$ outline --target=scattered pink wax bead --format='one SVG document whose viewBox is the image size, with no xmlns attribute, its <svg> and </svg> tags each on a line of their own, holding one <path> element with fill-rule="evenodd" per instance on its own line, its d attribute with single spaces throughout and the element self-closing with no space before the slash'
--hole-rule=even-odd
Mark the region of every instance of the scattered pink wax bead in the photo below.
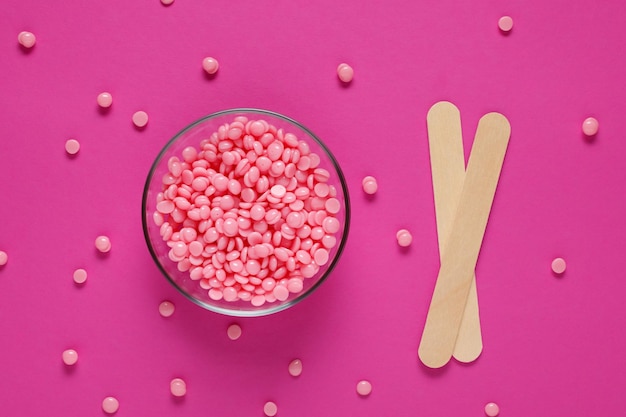
<svg viewBox="0 0 626 417">
<path fill-rule="evenodd" d="M 565 272 L 566 268 L 566 263 L 564 259 L 562 258 L 555 258 L 552 262 L 551 267 L 554 273 L 557 274 L 561 274 Z"/>
<path fill-rule="evenodd" d="M 241 327 L 237 324 L 232 324 L 228 327 L 227 331 L 227 335 L 231 340 L 235 340 L 239 339 L 242 333 Z"/>
<path fill-rule="evenodd" d="M 66 152 L 71 155 L 77 154 L 80 148 L 80 143 L 75 139 L 70 139 L 66 141 L 65 146 Z"/>
<path fill-rule="evenodd" d="M 397 237 L 398 244 L 403 247 L 405 247 L 409 246 L 412 242 L 412 237 L 411 233 L 407 230 L 406 229 L 402 229 L 397 232 L 396 238 Z"/>
<path fill-rule="evenodd" d="M 337 73 L 339 78 L 342 82 L 347 83 L 351 82 L 353 78 L 354 72 L 353 68 L 349 65 L 345 63 L 341 63 L 338 67 L 337 69 Z"/>
<path fill-rule="evenodd" d="M 366 380 L 362 380 L 357 383 L 357 387 L 356 389 L 358 394 L 362 396 L 367 396 L 371 393 L 372 389 L 371 383 L 370 382 Z"/>
<path fill-rule="evenodd" d="M 132 119 L 133 122 L 136 127 L 141 128 L 145 127 L 147 125 L 148 121 L 148 114 L 144 111 L 138 111 L 133 114 Z"/>
<path fill-rule="evenodd" d="M 186 385 L 185 381 L 180 378 L 175 378 L 171 380 L 170 385 L 170 390 L 172 395 L 176 397 L 182 397 L 186 395 Z"/>
<path fill-rule="evenodd" d="M 219 67 L 219 63 L 218 62 L 215 58 L 211 57 L 207 57 L 203 59 L 202 64 L 204 70 L 209 74 L 214 74 L 218 71 Z"/>
<path fill-rule="evenodd" d="M 301 375 L 303 367 L 300 359 L 293 359 L 289 364 L 288 368 L 289 374 L 295 377 Z"/>
<path fill-rule="evenodd" d="M 109 414 L 113 414 L 118 411 L 119 407 L 119 402 L 115 397 L 109 396 L 104 399 L 102 403 L 102 408 L 105 413 Z"/>
<path fill-rule="evenodd" d="M 485 405 L 485 414 L 489 417 L 495 417 L 499 415 L 499 406 L 495 403 L 491 402 Z"/>
<path fill-rule="evenodd" d="M 269 402 L 266 402 L 263 409 L 266 416 L 271 417 L 275 416 L 277 413 L 278 409 L 277 405 L 273 402 L 271 401 L 267 401 Z"/>
<path fill-rule="evenodd" d="M 62 353 L 62 357 L 63 361 L 66 365 L 71 366 L 75 364 L 78 360 L 78 354 L 75 350 L 71 349 L 67 349 Z"/>
<path fill-rule="evenodd" d="M 18 34 L 18 42 L 23 46 L 26 48 L 31 48 L 35 45 L 36 41 L 36 38 L 34 34 L 30 32 L 26 31 L 23 31 Z"/>
<path fill-rule="evenodd" d="M 504 32 L 510 32 L 513 26 L 513 19 L 509 16 L 503 16 L 499 19 L 498 24 L 498 26 L 500 30 Z"/>
<path fill-rule="evenodd" d="M 599 125 L 598 120 L 592 117 L 588 117 L 590 118 L 585 119 L 582 125 L 582 129 L 583 133 L 587 136 L 593 136 L 597 134 L 599 127 Z"/>
<path fill-rule="evenodd" d="M 110 251 L 111 247 L 111 243 L 108 237 L 106 236 L 98 236 L 95 241 L 95 246 L 100 252 L 105 253 Z"/>
<path fill-rule="evenodd" d="M 103 92 L 98 95 L 97 99 L 97 103 L 100 107 L 105 108 L 107 108 L 111 106 L 113 101 L 112 96 L 109 92 Z"/>
<path fill-rule="evenodd" d="M 6 252 L 2 251 L 0 251 L 0 266 L 5 266 L 8 261 L 8 256 Z"/>
<path fill-rule="evenodd" d="M 170 5 L 175 1 L 173 0 L 161 0 L 161 3 L 166 6 Z"/>
<path fill-rule="evenodd" d="M 162 317 L 169 317 L 173 314 L 175 310 L 175 306 L 172 302 L 168 301 L 164 301 L 160 303 L 159 308 L 159 312 Z"/>
<path fill-rule="evenodd" d="M 73 279 L 75 283 L 79 284 L 83 284 L 87 279 L 87 273 L 85 269 L 76 269 L 73 274 Z"/>
<path fill-rule="evenodd" d="M 362 184 L 364 192 L 368 194 L 372 195 L 376 193 L 378 188 L 377 184 L 377 180 L 372 176 L 367 176 L 362 180 Z"/>
</svg>

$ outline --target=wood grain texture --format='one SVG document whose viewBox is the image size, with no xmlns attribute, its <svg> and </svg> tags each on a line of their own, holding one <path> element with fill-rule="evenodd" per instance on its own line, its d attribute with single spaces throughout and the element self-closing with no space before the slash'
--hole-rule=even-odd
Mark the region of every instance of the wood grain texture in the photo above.
<svg viewBox="0 0 626 417">
<path fill-rule="evenodd" d="M 450 232 L 465 179 L 465 164 L 460 112 L 456 106 L 450 102 L 442 101 L 432 106 L 427 115 L 427 121 L 430 156 L 433 184 L 440 258 L 442 257 L 444 247 Z M 474 275 L 455 345 L 453 357 L 461 362 L 467 363 L 475 360 L 480 354 L 483 348 L 476 283 Z"/>
<path fill-rule="evenodd" d="M 482 242 L 510 135 L 510 124 L 504 116 L 498 113 L 488 113 L 480 119 L 473 144 L 459 201 L 451 230 L 445 243 L 439 272 L 418 352 L 419 357 L 426 366 L 436 368 L 444 366 L 452 356 L 474 275 L 474 271 Z"/>
</svg>

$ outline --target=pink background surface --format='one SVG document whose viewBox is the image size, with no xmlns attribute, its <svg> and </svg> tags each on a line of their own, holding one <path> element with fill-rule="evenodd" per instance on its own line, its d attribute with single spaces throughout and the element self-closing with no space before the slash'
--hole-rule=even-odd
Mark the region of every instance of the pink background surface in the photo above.
<svg viewBox="0 0 626 417">
<path fill-rule="evenodd" d="M 3 416 L 102 416 L 101 400 L 111 394 L 120 400 L 119 416 L 261 416 L 264 402 L 276 401 L 280 416 L 483 416 L 486 402 L 498 402 L 502 416 L 557 415 L 621 415 L 626 405 L 622 387 L 626 386 L 625 231 L 624 65 L 626 61 L 626 3 L 553 0 L 418 1 L 219 1 L 179 0 L 167 8 L 157 0 L 111 0 L 69 1 L 7 0 L 0 9 L 0 248 L 9 254 L 9 263 L 0 269 L 0 400 Z M 342 164 L 351 194 L 353 219 L 348 244 L 336 270 L 314 295 L 289 310 L 263 318 L 235 319 L 209 312 L 187 301 L 162 277 L 148 254 L 141 228 L 141 191 L 151 162 L 165 142 L 187 124 L 214 111 L 241 106 L 267 108 L 297 119 L 321 137 Z M 481 357 L 468 366 L 453 361 L 441 370 L 428 370 L 417 360 L 417 349 L 439 265 L 425 117 L 431 104 L 448 99 L 460 107 L 467 153 L 480 115 L 499 110 L 512 122 L 512 136 L 477 269 L 485 349 Z M 597 116 L 601 130 L 593 142 L 582 137 L 581 123 L 587 116 Z M 189 394 L 179 402 L 169 394 L 169 381 L 176 376 L 186 380 Z M 365 197 L 359 185 L 365 175 L 377 176 L 380 190 L 373 200 Z M 344 88 L 334 72 L 341 61 L 355 68 L 355 80 Z M 114 248 L 107 256 L 99 256 L 92 243 L 98 234 L 109 234 Z M 215 56 L 222 66 L 214 79 L 204 75 L 200 62 L 204 56 Z M 415 238 L 408 252 L 399 249 L 394 238 L 398 228 L 408 228 Z M 27 53 L 15 41 L 21 30 L 34 31 L 38 43 Z M 569 266 L 563 277 L 552 276 L 549 263 L 555 256 L 564 256 Z M 61 352 L 69 347 L 79 351 L 79 363 L 71 370 L 62 365 Z M 94 100 L 102 90 L 114 94 L 113 108 L 101 113 Z M 151 118 L 143 132 L 132 127 L 131 115 L 142 108 Z M 498 31 L 496 21 L 508 13 L 516 24 L 508 37 Z M 67 157 L 63 143 L 74 136 L 83 146 L 76 158 Z M 176 303 L 176 314 L 164 320 L 157 307 L 166 298 Z M 354 389 L 361 378 L 372 381 L 373 394 L 361 399 Z M 290 359 L 302 358 L 304 373 L 295 379 L 286 372 Z M 235 343 L 226 337 L 226 327 L 235 321 L 243 327 L 243 336 Z M 81 266 L 90 273 L 82 288 L 72 282 L 72 272 Z"/>
</svg>

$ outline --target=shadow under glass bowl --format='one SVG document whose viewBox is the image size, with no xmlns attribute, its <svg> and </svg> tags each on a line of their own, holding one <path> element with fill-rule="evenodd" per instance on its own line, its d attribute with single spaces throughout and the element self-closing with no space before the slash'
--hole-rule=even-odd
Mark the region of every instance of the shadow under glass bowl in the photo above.
<svg viewBox="0 0 626 417">
<path fill-rule="evenodd" d="M 285 309 L 297 303 L 312 293 L 330 275 L 337 263 L 344 248 L 348 234 L 350 219 L 350 205 L 347 186 L 339 165 L 327 147 L 308 129 L 294 120 L 280 114 L 266 110 L 247 108 L 238 108 L 218 112 L 205 117 L 187 126 L 170 140 L 159 153 L 150 169 L 144 189 L 142 201 L 142 222 L 145 239 L 150 252 L 156 264 L 164 275 L 182 294 L 195 303 L 209 310 L 226 315 L 248 317 L 268 315 Z M 208 290 L 200 285 L 200 280 L 191 279 L 190 271 L 180 271 L 176 262 L 169 258 L 170 248 L 161 236 L 160 229 L 153 217 L 156 210 L 157 196 L 164 191 L 163 177 L 169 173 L 168 161 L 173 157 L 182 158 L 183 149 L 191 146 L 200 151 L 201 142 L 207 139 L 222 126 L 234 122 L 235 118 L 244 116 L 249 120 L 263 120 L 276 128 L 295 135 L 299 140 L 307 143 L 311 152 L 317 154 L 320 160 L 319 167 L 327 170 L 330 174 L 327 184 L 336 190 L 336 198 L 340 204 L 339 210 L 334 216 L 339 221 L 340 229 L 334 235 L 336 243 L 329 251 L 329 259 L 313 277 L 303 279 L 303 290 L 296 293 L 290 293 L 288 298 L 283 301 L 266 302 L 260 306 L 255 306 L 248 300 L 227 301 L 223 299 L 216 300 L 210 297 Z M 268 276 L 273 276 L 271 270 Z"/>
</svg>

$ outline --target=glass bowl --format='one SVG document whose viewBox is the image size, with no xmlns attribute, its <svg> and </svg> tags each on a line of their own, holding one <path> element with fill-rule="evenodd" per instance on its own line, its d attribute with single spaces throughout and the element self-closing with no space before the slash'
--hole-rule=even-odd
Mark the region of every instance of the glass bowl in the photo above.
<svg viewBox="0 0 626 417">
<path fill-rule="evenodd" d="M 349 230 L 350 208 L 347 186 L 339 165 L 327 147 L 308 129 L 296 121 L 277 113 L 259 109 L 239 108 L 217 112 L 190 124 L 172 138 L 159 153 L 150 169 L 144 189 L 142 203 L 142 221 L 145 240 L 155 263 L 168 280 L 187 298 L 208 310 L 231 316 L 262 316 L 283 310 L 306 298 L 331 274 L 344 248 Z"/>
</svg>

